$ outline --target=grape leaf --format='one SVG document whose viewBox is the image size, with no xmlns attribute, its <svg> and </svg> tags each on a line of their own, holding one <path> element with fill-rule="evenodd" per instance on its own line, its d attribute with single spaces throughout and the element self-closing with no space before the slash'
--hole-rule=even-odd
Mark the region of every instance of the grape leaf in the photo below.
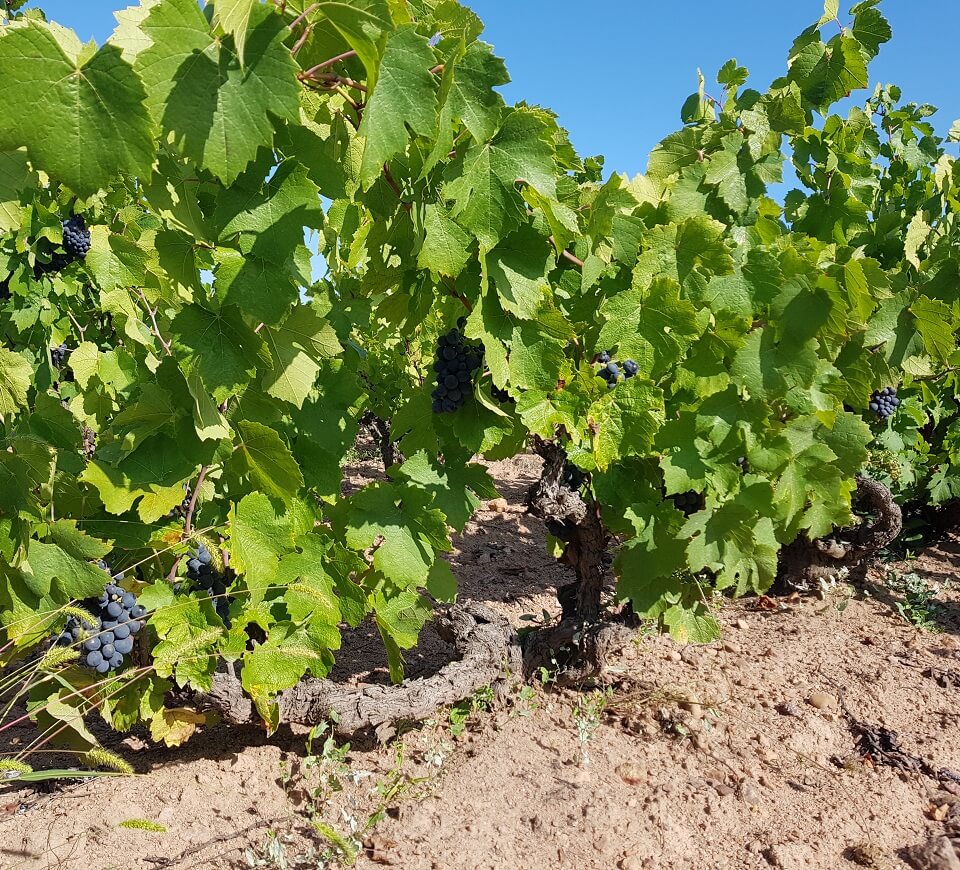
<svg viewBox="0 0 960 870">
<path fill-rule="evenodd" d="M 451 214 L 464 227 L 474 233 L 484 251 L 489 251 L 504 237 L 519 225 L 526 215 L 524 201 L 517 189 L 517 183 L 522 180 L 544 195 L 552 198 L 556 193 L 552 147 L 548 139 L 548 130 L 542 118 L 529 109 L 516 108 L 505 113 L 501 126 L 491 141 L 472 144 L 462 159 L 451 165 L 447 172 L 444 194 L 455 203 Z"/>
<path fill-rule="evenodd" d="M 80 194 L 89 195 L 109 185 L 120 173 L 147 175 L 157 149 L 148 114 L 144 85 L 116 46 L 105 45 L 94 53 L 82 47 L 71 31 L 35 20 L 5 25 L 0 40 L 0 81 L 5 82 L 0 95 L 0 114 L 5 120 L 0 127 L 0 149 L 27 148 L 35 169 L 42 169 Z"/>
<path fill-rule="evenodd" d="M 359 131 L 365 140 L 361 171 L 362 181 L 367 188 L 381 175 L 385 163 L 405 150 L 409 137 L 407 126 L 415 133 L 428 137 L 434 132 L 438 109 L 436 92 L 437 86 L 436 80 L 430 72 L 434 59 L 428 40 L 417 32 L 411 25 L 397 29 L 387 37 L 376 84 L 367 101 Z"/>
<path fill-rule="evenodd" d="M 235 424 L 238 440 L 233 454 L 228 464 L 228 469 L 249 477 L 251 484 L 263 492 L 289 503 L 303 485 L 303 476 L 296 461 L 287 446 L 274 429 L 254 421 L 242 420 Z"/>
<path fill-rule="evenodd" d="M 244 46 L 245 65 L 241 66 L 232 38 L 216 38 L 195 0 L 167 0 L 153 7 L 141 27 L 153 43 L 136 57 L 136 67 L 149 94 L 148 105 L 156 124 L 167 134 L 171 134 L 180 152 L 230 185 L 257 155 L 258 149 L 273 144 L 274 118 L 295 122 L 299 115 L 299 86 L 296 79 L 297 66 L 283 42 L 287 29 L 282 19 L 260 3 L 252 6 Z"/>
<path fill-rule="evenodd" d="M 27 405 L 28 392 L 33 380 L 33 368 L 23 356 L 0 346 L 0 415 L 13 417 Z"/>
</svg>

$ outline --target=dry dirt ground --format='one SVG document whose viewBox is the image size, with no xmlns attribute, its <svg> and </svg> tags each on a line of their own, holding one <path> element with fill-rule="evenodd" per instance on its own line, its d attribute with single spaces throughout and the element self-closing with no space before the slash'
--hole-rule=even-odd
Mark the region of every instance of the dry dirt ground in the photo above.
<svg viewBox="0 0 960 870">
<path fill-rule="evenodd" d="M 929 613 L 934 630 L 913 627 L 897 614 L 879 582 L 890 566 L 873 573 L 873 595 L 841 588 L 827 597 L 718 604 L 725 638 L 706 647 L 683 647 L 664 637 L 645 635 L 612 665 L 609 684 L 575 693 L 544 686 L 517 688 L 505 707 L 487 711 L 482 696 L 473 705 L 400 730 L 384 745 L 361 734 L 349 749 L 288 728 L 269 738 L 261 731 L 210 727 L 179 751 L 152 746 L 141 735 L 115 736 L 108 744 L 136 766 L 137 777 L 61 783 L 49 790 L 0 787 L 0 868 L 129 868 L 340 867 L 345 853 L 358 868 L 395 867 L 404 870 L 509 870 L 528 867 L 705 870 L 781 868 L 905 867 L 902 849 L 960 823 L 960 786 L 948 779 L 873 762 L 860 751 L 842 700 L 853 717 L 897 731 L 904 750 L 934 769 L 960 770 L 960 541 L 949 540 L 896 569 L 940 584 L 939 605 Z M 465 598 L 487 602 L 513 617 L 556 610 L 554 590 L 568 575 L 545 551 L 543 529 L 522 510 L 523 494 L 538 472 L 538 458 L 491 465 L 507 504 L 478 512 L 451 558 Z M 337 666 L 340 680 L 384 681 L 387 675 L 379 641 L 361 632 L 348 639 Z M 428 628 L 422 646 L 407 657 L 412 674 L 430 673 L 450 653 Z M 151 822 L 157 832 L 120 826 L 132 820 Z"/>
</svg>

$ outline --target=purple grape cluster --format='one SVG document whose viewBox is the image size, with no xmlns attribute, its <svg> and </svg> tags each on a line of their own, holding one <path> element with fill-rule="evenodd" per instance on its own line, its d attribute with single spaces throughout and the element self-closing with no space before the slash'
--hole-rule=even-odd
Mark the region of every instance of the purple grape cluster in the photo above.
<svg viewBox="0 0 960 870">
<path fill-rule="evenodd" d="M 624 360 L 622 373 L 617 363 L 613 361 L 609 352 L 605 351 L 599 355 L 598 360 L 601 366 L 597 374 L 598 376 L 606 381 L 609 389 L 613 389 L 621 379 L 628 379 L 637 375 L 639 371 L 639 367 L 637 363 L 631 359 Z"/>
<path fill-rule="evenodd" d="M 887 387 L 882 390 L 874 391 L 869 402 L 869 409 L 876 414 L 880 419 L 885 420 L 892 416 L 901 402 L 900 398 L 897 395 L 897 389 L 893 387 Z"/>
<path fill-rule="evenodd" d="M 206 544 L 201 543 L 188 560 L 187 565 L 187 575 L 194 586 L 210 593 L 216 612 L 229 628 L 230 623 L 229 610 L 229 601 L 226 594 L 227 586 L 224 576 L 215 568 L 213 557 Z"/>
<path fill-rule="evenodd" d="M 58 646 L 72 646 L 80 643 L 81 663 L 101 674 L 123 667 L 124 659 L 133 649 L 134 637 L 142 628 L 146 609 L 137 603 L 136 596 L 114 583 L 108 583 L 96 602 L 96 623 L 70 616 L 64 630 L 55 641 Z M 101 560 L 97 566 L 110 573 L 110 566 Z M 123 573 L 116 575 L 115 579 L 123 579 Z"/>
<path fill-rule="evenodd" d="M 66 344 L 62 344 L 59 346 L 51 349 L 50 353 L 53 366 L 61 370 L 67 364 L 71 351 L 71 350 Z"/>
<path fill-rule="evenodd" d="M 702 494 L 696 492 L 691 490 L 683 493 L 679 493 L 672 496 L 675 507 L 688 517 L 700 510 L 704 507 L 705 502 Z"/>
<path fill-rule="evenodd" d="M 84 259 L 91 248 L 91 235 L 82 216 L 73 215 L 62 223 L 63 237 L 63 253 L 57 251 L 51 255 L 49 262 L 36 261 L 33 267 L 34 278 L 38 280 L 45 274 L 54 274 L 58 273 L 75 261 Z"/>
<path fill-rule="evenodd" d="M 458 327 L 439 337 L 434 368 L 438 385 L 432 392 L 432 408 L 435 413 L 447 413 L 456 411 L 462 406 L 473 389 L 472 382 L 473 372 L 481 365 L 483 350 L 482 345 L 471 345 L 466 342 L 461 330 L 466 324 L 462 318 L 458 323 Z"/>
<path fill-rule="evenodd" d="M 82 216 L 74 215 L 62 223 L 63 231 L 63 246 L 66 253 L 72 260 L 84 259 L 91 247 L 91 235 Z"/>
</svg>

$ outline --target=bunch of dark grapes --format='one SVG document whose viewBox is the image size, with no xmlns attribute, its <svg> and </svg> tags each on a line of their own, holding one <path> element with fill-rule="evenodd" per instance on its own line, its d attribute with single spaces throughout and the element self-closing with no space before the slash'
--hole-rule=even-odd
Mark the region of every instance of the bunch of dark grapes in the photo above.
<svg viewBox="0 0 960 870">
<path fill-rule="evenodd" d="M 187 563 L 187 575 L 194 586 L 210 593 L 216 612 L 223 622 L 229 627 L 230 623 L 229 610 L 229 601 L 226 594 L 227 585 L 223 574 L 216 563 L 219 562 L 205 543 L 200 543 L 197 550 L 192 553 Z"/>
<path fill-rule="evenodd" d="M 62 223 L 63 235 L 63 253 L 57 252 L 52 254 L 49 262 L 45 263 L 38 261 L 34 263 L 33 270 L 34 278 L 39 279 L 46 274 L 54 274 L 58 273 L 75 261 L 84 259 L 91 248 L 91 235 L 82 216 L 74 215 Z"/>
<path fill-rule="evenodd" d="M 136 596 L 113 583 L 108 583 L 96 602 L 97 613 L 95 622 L 80 620 L 73 616 L 68 619 L 64 630 L 56 641 L 57 645 L 70 646 L 79 643 L 81 651 L 81 663 L 102 674 L 123 667 L 124 659 L 133 649 L 135 635 L 141 630 L 146 609 L 137 603 Z M 97 564 L 109 572 L 109 567 L 102 561 Z M 123 575 L 118 573 L 115 579 L 122 579 Z"/>
<path fill-rule="evenodd" d="M 467 345 L 461 330 L 465 324 L 462 319 L 458 323 L 458 329 L 454 329 L 439 338 L 434 368 L 436 372 L 437 386 L 432 393 L 432 408 L 435 413 L 446 413 L 456 411 L 462 406 L 473 389 L 472 380 L 473 372 L 481 365 L 483 350 L 482 345 Z"/>
<path fill-rule="evenodd" d="M 53 366 L 61 370 L 66 365 L 72 350 L 64 343 L 59 346 L 51 349 L 50 353 Z"/>
<path fill-rule="evenodd" d="M 515 404 L 515 399 L 504 389 L 494 386 L 491 387 L 491 394 L 494 399 L 501 404 Z"/>
<path fill-rule="evenodd" d="M 601 366 L 598 372 L 598 376 L 606 381 L 609 389 L 613 389 L 621 379 L 621 370 L 617 363 L 612 360 L 609 352 L 606 351 L 600 354 L 599 359 Z M 639 371 L 639 367 L 637 363 L 631 359 L 629 359 L 623 362 L 623 370 L 622 375 L 624 379 L 629 379 L 637 375 Z"/>
<path fill-rule="evenodd" d="M 876 391 L 872 394 L 869 405 L 869 409 L 875 413 L 880 419 L 885 420 L 892 416 L 901 402 L 900 398 L 897 395 L 897 389 L 893 387 L 887 387 L 882 390 Z"/>
<path fill-rule="evenodd" d="M 705 503 L 703 496 L 695 491 L 688 491 L 686 492 L 673 495 L 672 499 L 676 508 L 682 512 L 686 516 L 690 516 L 703 508 Z"/>
<path fill-rule="evenodd" d="M 91 243 L 91 235 L 82 216 L 74 215 L 62 223 L 63 231 L 63 247 L 69 257 L 73 260 L 84 259 L 90 249 Z"/>
</svg>

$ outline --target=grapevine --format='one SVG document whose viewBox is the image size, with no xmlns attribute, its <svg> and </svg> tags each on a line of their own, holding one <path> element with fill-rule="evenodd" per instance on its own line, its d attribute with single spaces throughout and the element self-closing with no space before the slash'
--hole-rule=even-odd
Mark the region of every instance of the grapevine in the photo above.
<svg viewBox="0 0 960 870">
<path fill-rule="evenodd" d="M 631 180 L 576 152 L 556 115 L 503 99 L 507 68 L 457 2 L 333 4 L 274 3 L 227 4 L 156 0 L 127 16 L 107 45 L 96 47 L 10 2 L 0 32 L 0 176 L 0 440 L 0 664 L 82 648 L 83 661 L 22 692 L 84 691 L 50 706 L 64 722 L 95 708 L 115 728 L 146 724 L 155 739 L 176 744 L 219 715 L 229 722 L 338 719 L 343 729 L 423 716 L 511 673 L 528 677 L 559 654 L 571 679 L 596 679 L 606 651 L 630 641 L 638 620 L 651 620 L 683 642 L 713 640 L 721 629 L 706 594 L 765 594 L 778 579 L 799 586 L 860 567 L 900 531 L 900 510 L 960 500 L 960 306 L 957 245 L 960 173 L 926 106 L 903 102 L 896 86 L 860 87 L 891 34 L 877 2 L 818 19 L 819 8 L 773 82 L 758 81 L 733 60 L 685 101 L 679 129 L 653 148 L 644 173 Z M 481 503 L 498 495 L 483 459 L 507 459 L 532 450 L 544 461 L 527 508 L 543 520 L 571 578 L 557 590 L 559 620 L 519 636 L 497 614 L 458 597 L 447 553 Z M 343 632 L 365 625 L 382 638 L 393 686 L 373 693 L 329 681 Z M 423 685 L 404 681 L 404 656 L 433 617 L 463 658 Z M 387 473 L 358 485 L 344 474 L 361 426 L 374 427 Z M 103 585 L 107 558 L 137 570 Z M 198 56 L 218 73 L 194 88 Z M 774 197 L 783 178 L 795 179 L 782 201 Z"/>
</svg>

